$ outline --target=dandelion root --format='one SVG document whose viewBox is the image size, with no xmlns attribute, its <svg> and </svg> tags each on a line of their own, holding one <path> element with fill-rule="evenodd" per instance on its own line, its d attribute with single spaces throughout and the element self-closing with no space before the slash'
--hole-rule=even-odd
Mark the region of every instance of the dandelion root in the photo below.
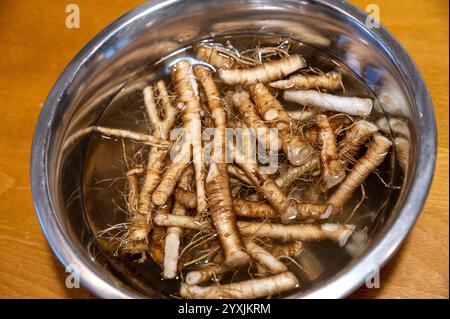
<svg viewBox="0 0 450 319">
<path fill-rule="evenodd" d="M 212 65 L 218 69 L 228 69 L 232 68 L 235 63 L 234 59 L 220 52 L 216 46 L 213 46 L 202 44 L 198 46 L 196 56 L 197 58 L 206 62 Z"/>
<path fill-rule="evenodd" d="M 219 70 L 219 77 L 226 85 L 251 85 L 260 82 L 265 83 L 281 79 L 290 74 L 306 66 L 305 60 L 299 55 L 291 55 L 275 61 L 268 62 L 248 69 L 241 69 Z"/>
<path fill-rule="evenodd" d="M 188 61 L 182 60 L 172 68 L 171 73 L 178 99 L 183 108 L 182 118 L 184 125 L 183 127 L 187 138 L 186 144 L 192 144 L 192 149 L 194 166 L 197 197 L 197 209 L 198 213 L 202 213 L 206 208 L 206 195 L 204 185 L 204 174 L 205 166 L 201 141 L 201 121 L 200 114 L 202 111 L 199 100 L 196 80 L 193 73 L 192 67 Z M 181 161 L 176 160 L 171 163 L 162 177 L 161 182 L 155 190 L 152 196 L 153 203 L 158 206 L 163 205 L 174 190 L 175 186 L 189 162 L 185 158 L 186 153 L 190 152 L 190 148 L 182 144 L 182 148 L 175 158 Z"/>
<path fill-rule="evenodd" d="M 394 139 L 395 147 L 396 151 L 397 149 L 397 159 L 401 169 L 402 169 L 403 173 L 406 174 L 408 170 L 409 161 L 410 143 L 407 138 L 401 137 L 395 137 Z"/>
<path fill-rule="evenodd" d="M 66 149 L 70 145 L 72 145 L 75 141 L 84 136 L 93 132 L 97 132 L 101 134 L 109 137 L 129 139 L 134 141 L 139 142 L 159 148 L 166 149 L 170 148 L 172 142 L 168 141 L 165 141 L 160 138 L 155 136 L 123 129 L 110 128 L 99 126 L 92 126 L 80 130 L 75 133 L 68 138 L 65 142 L 63 148 Z"/>
<path fill-rule="evenodd" d="M 278 130 L 283 150 L 292 164 L 296 165 L 300 165 L 308 161 L 315 151 L 309 143 L 299 136 L 294 135 L 290 133 L 292 125 L 290 118 L 278 100 L 273 96 L 265 85 L 261 83 L 257 83 L 257 84 L 250 86 L 251 95 L 255 103 L 256 108 L 265 121 L 271 121 Z"/>
<path fill-rule="evenodd" d="M 324 224 L 292 224 L 288 225 L 280 224 L 270 224 L 262 222 L 256 222 L 238 221 L 238 226 L 242 235 L 252 237 L 263 237 L 288 241 L 308 241 L 328 239 L 338 242 L 341 247 L 344 246 L 347 240 L 352 234 L 355 227 L 352 225 L 343 225 L 326 223 Z M 167 227 L 174 226 L 206 232 L 212 232 L 211 224 L 207 221 L 201 221 L 195 218 L 188 216 L 179 216 L 159 213 L 155 215 L 153 220 L 157 225 Z"/>
<path fill-rule="evenodd" d="M 315 171 L 320 170 L 320 161 L 318 157 L 314 157 L 309 161 L 299 166 L 292 166 L 288 168 L 285 172 L 281 173 L 279 177 L 275 179 L 275 183 L 282 188 L 286 188 L 290 186 L 294 182 L 302 176 L 310 172 L 314 177 Z"/>
<path fill-rule="evenodd" d="M 347 225 L 331 224 L 327 223 L 323 224 L 294 224 L 290 225 L 278 224 L 272 224 L 255 222 L 239 221 L 238 223 L 241 233 L 245 236 L 252 236 L 263 237 L 282 240 L 285 241 L 308 241 L 329 239 L 338 243 L 341 247 L 344 246 L 348 239 L 353 233 L 355 226 L 351 225 Z"/>
<path fill-rule="evenodd" d="M 280 214 L 272 208 L 269 204 L 241 199 L 234 199 L 234 208 L 237 215 L 241 217 L 254 218 L 280 219 Z"/>
<path fill-rule="evenodd" d="M 163 276 L 166 278 L 175 278 L 177 273 L 178 264 L 179 258 L 179 250 L 183 229 L 179 227 L 168 227 L 166 233 L 164 247 L 164 253 Z M 193 174 L 192 169 L 189 167 L 185 169 L 176 188 L 185 191 L 189 190 L 190 183 L 193 178 Z M 172 210 L 172 214 L 177 215 L 186 215 L 186 207 L 181 204 L 179 197 L 175 194 L 174 204 Z"/>
<path fill-rule="evenodd" d="M 342 181 L 345 177 L 345 169 L 344 162 L 340 159 L 335 135 L 330 125 L 326 115 L 318 115 L 316 118 L 319 129 L 319 139 L 321 143 L 322 181 L 322 189 L 327 190 L 333 187 Z"/>
<path fill-rule="evenodd" d="M 225 131 L 227 124 L 227 115 L 221 103 L 219 93 L 208 69 L 201 67 L 196 67 L 195 72 L 201 83 L 205 91 L 216 130 L 213 143 L 213 161 L 210 165 L 206 181 L 206 188 L 208 195 L 210 216 L 214 227 L 217 232 L 219 241 L 223 251 L 225 265 L 232 267 L 236 267 L 248 263 L 249 258 L 243 247 L 243 242 L 238 229 L 230 189 L 227 165 L 225 162 Z"/>
<path fill-rule="evenodd" d="M 328 201 L 331 204 L 336 208 L 342 208 L 351 197 L 356 190 L 360 187 L 365 180 L 385 159 L 392 144 L 389 139 L 381 135 L 375 135 L 373 139 L 370 143 L 366 152 L 362 157 L 358 159 L 350 172 L 342 183 L 338 187 Z"/>
<path fill-rule="evenodd" d="M 159 93 L 163 102 L 162 105 L 166 116 L 161 120 L 153 94 L 153 87 L 151 86 L 146 87 L 143 91 L 145 104 L 151 127 L 151 130 L 154 135 L 164 140 L 168 140 L 170 130 L 173 126 L 177 112 L 173 107 L 169 99 L 165 85 L 163 81 L 159 81 L 157 85 Z M 149 152 L 144 181 L 139 197 L 139 212 L 142 214 L 148 214 L 151 202 L 150 197 L 152 193 L 160 182 L 161 169 L 163 168 L 166 151 L 152 147 Z"/>
<path fill-rule="evenodd" d="M 320 92 L 313 90 L 302 91 L 300 90 L 286 90 L 284 93 L 284 99 L 293 102 L 306 106 L 310 106 L 341 113 L 345 113 L 351 115 L 357 115 L 363 117 L 367 117 L 371 112 L 373 104 L 372 100 L 367 98 L 349 97 L 343 97 Z"/>
<path fill-rule="evenodd" d="M 358 153 L 361 147 L 367 140 L 367 139 L 378 131 L 378 127 L 372 123 L 365 120 L 356 121 L 351 128 L 347 130 L 344 138 L 339 144 L 339 153 L 341 158 L 353 159 Z"/>
<path fill-rule="evenodd" d="M 243 299 L 256 298 L 278 294 L 298 287 L 298 280 L 291 272 L 284 272 L 279 274 L 263 278 L 249 280 L 236 283 L 232 283 L 227 285 L 218 285 L 206 287 L 202 287 L 194 285 L 192 286 L 186 284 L 182 284 L 180 290 L 181 297 L 188 298 L 239 298 Z"/>
<path fill-rule="evenodd" d="M 318 75 L 295 75 L 291 76 L 286 80 L 281 80 L 270 83 L 271 87 L 279 89 L 296 89 L 303 90 L 316 89 L 335 90 L 342 87 L 342 74 L 337 72 L 330 72 Z"/>
<path fill-rule="evenodd" d="M 250 95 L 244 90 L 239 90 L 241 91 L 236 91 L 232 98 L 234 105 L 241 115 L 244 122 L 246 126 L 254 130 L 258 138 L 261 138 L 260 142 L 266 150 L 280 149 L 282 145 L 281 144 L 277 136 L 274 140 L 269 131 L 269 127 L 266 125 L 258 114 L 255 107 L 250 98 Z"/>
</svg>

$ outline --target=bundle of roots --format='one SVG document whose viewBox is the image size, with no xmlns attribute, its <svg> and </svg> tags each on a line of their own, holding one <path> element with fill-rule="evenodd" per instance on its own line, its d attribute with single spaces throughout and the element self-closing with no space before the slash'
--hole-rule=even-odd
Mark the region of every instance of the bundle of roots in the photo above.
<svg viewBox="0 0 450 319">
<path fill-rule="evenodd" d="M 355 192 L 386 158 L 393 143 L 368 118 L 372 109 L 372 99 L 334 95 L 333 91 L 341 90 L 345 80 L 338 71 L 309 75 L 302 71 L 308 64 L 299 54 L 290 54 L 280 48 L 267 49 L 265 60 L 257 61 L 218 45 L 200 44 L 197 49 L 197 58 L 204 62 L 196 64 L 184 59 L 171 66 L 171 93 L 162 80 L 146 87 L 143 92 L 149 126 L 148 132 L 142 133 L 95 126 L 81 131 L 69 139 L 69 143 L 83 135 L 96 132 L 149 145 L 147 161 L 125 172 L 127 184 L 127 212 L 126 231 L 120 236 L 119 255 L 139 255 L 134 261 L 145 262 L 149 256 L 161 267 L 164 278 L 181 278 L 180 296 L 187 298 L 255 298 L 280 294 L 299 287 L 298 279 L 289 269 L 290 261 L 301 253 L 304 242 L 330 240 L 343 247 L 356 229 L 354 225 L 332 223 L 326 220 L 341 213 Z M 226 129 L 238 127 L 248 129 L 267 153 L 276 155 L 279 164 L 275 172 L 265 172 L 260 161 L 242 161 L 248 149 L 227 144 Z M 208 122 L 214 127 L 210 162 L 205 161 L 205 146 L 201 138 Z M 240 269 L 249 272 L 252 278 L 239 282 L 221 282 L 222 278 Z M 181 126 L 185 133 L 183 141 L 169 141 L 170 129 Z M 283 105 L 284 100 L 300 104 L 302 108 L 296 111 L 287 111 Z M 303 195 L 291 191 L 299 184 L 303 185 Z M 232 152 L 231 161 L 227 161 L 230 148 Z M 276 136 L 268 133 L 276 129 Z"/>
</svg>

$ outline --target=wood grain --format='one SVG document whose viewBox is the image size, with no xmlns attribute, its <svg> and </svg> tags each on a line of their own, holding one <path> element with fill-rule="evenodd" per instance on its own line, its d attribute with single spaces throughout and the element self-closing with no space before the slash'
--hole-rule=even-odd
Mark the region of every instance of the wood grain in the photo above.
<svg viewBox="0 0 450 319">
<path fill-rule="evenodd" d="M 90 0 L 66 1 L 54 0 L 40 1 L 24 0 L 20 1 L 2 0 L 0 4 L 0 159 L 0 298 L 93 298 L 92 294 L 84 289 L 67 289 L 64 284 L 66 275 L 62 266 L 54 256 L 44 237 L 33 209 L 29 180 L 29 159 L 33 130 L 41 107 L 54 81 L 73 56 L 98 32 L 116 18 L 141 2 L 137 0 L 111 2 L 107 0 Z M 448 1 L 442 0 L 416 1 L 367 0 L 353 1 L 361 9 L 374 2 L 379 5 L 382 23 L 398 38 L 412 56 L 423 74 L 431 93 L 438 122 L 439 145 L 437 169 L 430 194 L 416 226 L 402 249 L 381 272 L 381 289 L 361 288 L 350 297 L 359 298 L 448 298 L 449 248 L 448 162 L 449 158 L 448 135 Z M 65 8 L 68 3 L 77 3 L 81 11 L 81 28 L 68 30 L 64 25 L 66 17 Z"/>
</svg>

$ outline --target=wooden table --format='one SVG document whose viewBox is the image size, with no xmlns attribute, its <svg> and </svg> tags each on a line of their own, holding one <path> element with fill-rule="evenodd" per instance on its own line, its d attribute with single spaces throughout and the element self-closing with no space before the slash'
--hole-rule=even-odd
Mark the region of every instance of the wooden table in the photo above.
<svg viewBox="0 0 450 319">
<path fill-rule="evenodd" d="M 22 0 L 1 0 L 0 5 L 0 238 L 0 298 L 90 298 L 94 296 L 84 289 L 67 289 L 64 284 L 66 273 L 51 251 L 44 237 L 35 214 L 31 197 L 29 178 L 29 158 L 33 131 L 42 105 L 54 81 L 73 56 L 98 32 L 116 18 L 141 2 L 137 0 L 117 1 L 112 6 L 109 0 L 78 0 L 72 1 L 50 0 L 44 1 Z M 381 289 L 360 289 L 351 297 L 402 298 L 439 298 L 448 297 L 449 251 L 449 198 L 448 83 L 449 68 L 448 59 L 448 2 L 444 0 L 431 0 L 425 1 L 359 0 L 354 2 L 362 9 L 374 1 L 379 5 L 382 23 L 398 38 L 415 60 L 423 74 L 432 95 L 438 123 L 439 142 L 437 167 L 432 188 L 424 209 L 414 230 L 401 250 L 381 272 Z M 78 3 L 81 13 L 81 29 L 67 29 L 65 25 L 65 8 L 68 3 Z"/>
</svg>

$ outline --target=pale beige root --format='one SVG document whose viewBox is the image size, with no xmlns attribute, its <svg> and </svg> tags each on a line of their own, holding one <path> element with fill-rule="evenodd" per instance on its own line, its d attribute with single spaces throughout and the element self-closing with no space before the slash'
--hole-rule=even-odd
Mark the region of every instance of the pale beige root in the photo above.
<svg viewBox="0 0 450 319">
<path fill-rule="evenodd" d="M 394 139 L 395 149 L 397 150 L 397 154 L 396 152 L 398 162 L 404 174 L 407 174 L 409 162 L 410 143 L 407 138 L 401 137 L 395 137 Z"/>
<path fill-rule="evenodd" d="M 337 96 L 326 93 L 322 93 L 315 90 L 308 90 L 304 91 L 300 90 L 286 90 L 283 95 L 285 100 L 297 103 L 306 106 L 311 106 L 335 112 L 366 117 L 370 114 L 373 106 L 372 100 L 368 98 L 348 97 Z"/>
<path fill-rule="evenodd" d="M 151 199 L 154 205 L 159 206 L 164 205 L 174 190 L 178 181 L 182 174 L 185 168 L 188 166 L 189 162 L 182 160 L 180 161 L 176 161 L 172 162 L 167 166 L 159 184 L 156 188 L 152 194 Z"/>
<path fill-rule="evenodd" d="M 141 174 L 145 171 L 142 167 L 135 167 L 135 168 L 128 170 L 126 174 L 127 183 L 128 187 L 127 200 L 128 209 L 128 213 L 133 215 L 137 213 L 138 209 L 139 190 L 138 187 L 138 179 L 136 175 Z"/>
<path fill-rule="evenodd" d="M 291 241 L 287 242 L 273 245 L 270 249 L 271 254 L 276 258 L 289 257 L 295 257 L 299 255 L 303 250 L 304 247 L 301 241 Z"/>
<path fill-rule="evenodd" d="M 255 103 L 256 108 L 260 116 L 266 121 L 281 121 L 286 127 L 290 121 L 289 115 L 284 111 L 284 108 L 263 83 L 257 83 L 249 87 L 251 97 Z"/>
<path fill-rule="evenodd" d="M 162 81 L 158 81 L 157 84 L 158 93 L 161 100 L 161 105 L 165 116 L 161 116 L 159 111 L 160 107 L 158 107 L 154 97 L 154 89 L 151 85 L 144 88 L 143 92 L 144 98 L 144 102 L 146 109 L 147 114 L 149 118 L 152 134 L 159 137 L 164 140 L 168 140 L 170 131 L 173 126 L 178 112 L 176 108 L 172 106 L 167 90 L 165 83 Z"/>
<path fill-rule="evenodd" d="M 245 244 L 246 249 L 249 254 L 258 264 L 260 266 L 266 271 L 272 274 L 280 273 L 288 270 L 287 266 L 278 260 L 268 251 L 262 247 L 253 242 L 252 240 L 246 239 Z"/>
<path fill-rule="evenodd" d="M 352 121 L 350 120 L 348 115 L 341 113 L 332 116 L 328 118 L 329 125 L 334 133 L 336 135 L 340 134 L 344 126 L 350 125 Z M 318 147 L 320 142 L 319 137 L 319 129 L 317 125 L 312 125 L 302 132 L 309 143 Z"/>
<path fill-rule="evenodd" d="M 175 65 L 171 70 L 171 74 L 178 100 L 183 108 L 182 118 L 186 139 L 175 158 L 167 168 L 161 179 L 160 183 L 152 194 L 152 200 L 155 205 L 159 206 L 164 204 L 172 193 L 182 173 L 189 163 L 185 156 L 191 152 L 190 146 L 192 143 L 192 155 L 195 174 L 195 178 L 197 198 L 197 211 L 200 215 L 206 208 L 206 196 L 204 184 L 205 166 L 201 141 L 201 121 L 200 114 L 202 111 L 198 97 L 197 84 L 193 72 L 192 67 L 188 61 L 182 60 Z"/>
<path fill-rule="evenodd" d="M 176 64 L 171 71 L 171 75 L 178 97 L 179 102 L 183 103 L 184 107 L 182 117 L 185 129 L 190 131 L 192 147 L 192 153 L 195 176 L 195 180 L 197 199 L 197 214 L 202 214 L 205 210 L 207 206 L 205 184 L 205 173 L 206 169 L 204 160 L 201 133 L 201 115 L 202 109 L 199 101 L 197 84 L 192 65 L 187 60 L 182 60 Z"/>
<path fill-rule="evenodd" d="M 286 112 L 291 119 L 294 120 L 301 122 L 305 122 L 311 119 L 315 114 L 314 112 L 306 110 L 286 110 Z"/>
<path fill-rule="evenodd" d="M 286 211 L 289 205 L 289 200 L 280 188 L 271 177 L 265 174 L 261 174 L 259 170 L 259 165 L 255 162 L 241 161 L 237 159 L 243 158 L 242 152 L 235 147 L 234 154 L 236 163 L 245 173 L 250 179 L 258 192 L 262 194 L 276 212 L 277 212 L 282 216 Z"/>
<path fill-rule="evenodd" d="M 170 131 L 174 124 L 176 120 L 178 114 L 178 110 L 172 105 L 170 97 L 166 86 L 164 81 L 161 80 L 157 82 L 157 88 L 161 102 L 162 108 L 164 115 L 162 121 L 162 127 L 161 131 L 165 133 L 162 136 L 169 138 Z"/>
<path fill-rule="evenodd" d="M 378 131 L 378 127 L 374 124 L 365 120 L 360 120 L 355 122 L 352 127 L 347 130 L 344 138 L 339 144 L 339 151 L 340 157 L 349 160 L 351 160 L 355 158 L 362 146 L 370 137 Z"/>
<path fill-rule="evenodd" d="M 149 152 L 147 161 L 146 165 L 146 169 L 145 176 L 141 191 L 139 195 L 139 212 L 142 214 L 147 214 L 151 206 L 151 196 L 153 192 L 160 183 L 161 181 L 161 173 L 163 169 L 166 155 L 167 152 L 152 148 Z M 165 201 L 164 202 L 159 205 L 163 205 Z"/>
<path fill-rule="evenodd" d="M 405 121 L 399 118 L 393 117 L 388 119 L 385 117 L 381 117 L 376 123 L 380 130 L 388 135 L 391 135 L 393 131 L 395 136 L 402 136 L 407 138 L 408 139 L 412 138 L 411 137 L 410 129 Z"/>
<path fill-rule="evenodd" d="M 342 183 L 338 187 L 328 201 L 331 204 L 337 209 L 341 209 L 352 196 L 354 192 L 358 189 L 369 175 L 383 162 L 387 155 L 392 144 L 389 139 L 381 135 L 375 135 L 370 143 L 366 152 L 362 157 L 358 159 L 350 172 Z"/>
<path fill-rule="evenodd" d="M 204 61 L 218 69 L 228 69 L 232 68 L 235 63 L 233 58 L 220 52 L 217 46 L 204 44 L 200 44 L 197 49 L 196 56 L 200 60 Z"/>
<path fill-rule="evenodd" d="M 299 203 L 294 200 L 290 200 L 290 203 L 286 213 L 280 216 L 280 213 L 273 209 L 270 205 L 263 202 L 256 202 L 243 199 L 235 199 L 234 204 L 236 214 L 241 217 L 252 218 L 266 218 L 274 220 L 281 220 L 286 223 L 298 220 L 321 220 L 329 218 L 334 208 L 328 204 L 319 204 Z"/>
<path fill-rule="evenodd" d="M 317 89 L 334 90 L 338 89 L 342 87 L 342 74 L 338 72 L 333 71 L 317 75 L 293 75 L 285 80 L 281 80 L 270 83 L 271 87 L 279 89 L 298 89 L 302 90 Z"/>
<path fill-rule="evenodd" d="M 179 255 L 180 239 L 183 232 L 182 228 L 176 227 L 168 227 L 166 233 L 164 241 L 164 247 L 163 270 L 163 277 L 169 279 L 174 279 L 177 275 Z M 186 210 L 184 206 L 174 203 L 173 213 L 181 214 L 183 212 L 185 215 Z"/>
<path fill-rule="evenodd" d="M 160 227 L 152 225 L 151 230 L 150 238 L 148 246 L 148 251 L 150 255 L 154 262 L 163 267 L 164 259 L 164 240 L 167 230 L 165 227 Z M 172 211 L 174 202 L 172 196 L 164 206 L 156 208 L 152 214 L 147 214 L 150 216 L 154 214 L 168 214 Z M 152 224 L 149 222 L 150 226 Z"/>
<path fill-rule="evenodd" d="M 203 269 L 191 271 L 186 275 L 185 280 L 186 285 L 197 285 L 217 277 L 230 271 L 230 268 L 226 266 L 222 263 L 217 263 L 204 267 Z"/>
<path fill-rule="evenodd" d="M 248 263 L 250 259 L 244 249 L 244 245 L 237 226 L 236 214 L 234 212 L 227 166 L 225 159 L 226 143 L 225 134 L 225 130 L 227 126 L 227 115 L 222 105 L 218 90 L 210 74 L 209 70 L 203 67 L 196 67 L 194 71 L 201 84 L 207 96 L 208 104 L 214 124 L 215 130 L 215 134 L 213 142 L 212 159 L 206 179 L 206 189 L 208 197 L 210 218 L 218 236 L 218 240 L 222 248 L 225 265 L 231 268 L 240 266 Z"/>
<path fill-rule="evenodd" d="M 219 299 L 234 299 L 232 298 L 246 299 L 257 298 L 279 294 L 298 287 L 298 279 L 290 272 L 284 272 L 279 274 L 267 277 L 238 282 L 225 285 L 217 285 L 205 287 L 194 285 L 181 284 L 180 293 L 182 297 L 193 299 L 198 298 Z"/>
<path fill-rule="evenodd" d="M 209 220 L 202 220 L 197 217 L 185 216 L 180 215 L 166 214 L 159 213 L 154 215 L 153 222 L 157 225 L 167 227 L 172 227 L 170 226 L 185 228 L 199 231 L 203 232 L 208 233 L 212 232 L 212 228 L 211 224 Z"/>
<path fill-rule="evenodd" d="M 158 137 L 151 135 L 132 131 L 128 130 L 111 128 L 99 126 L 92 126 L 80 130 L 68 137 L 63 146 L 64 149 L 71 145 L 80 138 L 93 132 L 97 132 L 105 136 L 116 138 L 120 138 L 129 139 L 134 141 L 139 142 L 159 148 L 167 150 L 173 144 L 169 141 L 165 141 Z"/>
<path fill-rule="evenodd" d="M 281 215 L 281 221 L 284 223 L 288 223 L 296 221 L 311 220 L 323 220 L 327 219 L 332 215 L 333 211 L 333 206 L 329 204 L 321 204 L 301 203 L 291 198 L 288 208 L 285 213 Z"/>
<path fill-rule="evenodd" d="M 325 219 L 330 216 L 332 209 L 329 205 L 319 205 L 303 203 L 299 203 L 293 199 L 289 199 L 271 177 L 265 174 L 260 174 L 258 164 L 249 162 L 237 161 L 237 165 L 242 169 L 251 180 L 258 192 L 261 193 L 274 210 L 279 213 L 281 221 L 285 223 L 288 223 L 294 220 Z M 239 150 L 236 148 L 234 154 L 236 158 L 242 157 Z"/>
<path fill-rule="evenodd" d="M 302 176 L 308 173 L 312 174 L 314 176 L 319 172 L 320 174 L 320 159 L 317 157 L 312 157 L 309 161 L 299 166 L 290 166 L 287 170 L 283 172 L 275 179 L 275 183 L 282 188 L 286 188 L 290 186 L 294 182 Z"/>
<path fill-rule="evenodd" d="M 251 237 L 264 237 L 286 241 L 309 241 L 327 239 L 333 240 L 343 246 L 354 231 L 355 225 L 343 224 L 345 225 L 327 223 L 323 224 L 292 224 L 288 225 L 282 224 L 271 224 L 264 222 L 256 222 L 238 221 L 238 226 L 240 231 L 244 236 Z M 167 227 L 174 226 L 201 231 L 207 233 L 213 232 L 210 222 L 206 220 L 199 220 L 198 218 L 187 216 L 178 216 L 170 214 L 165 214 L 159 213 L 155 215 L 153 220 L 156 225 Z"/>
<path fill-rule="evenodd" d="M 269 128 L 264 122 L 258 114 L 256 110 L 255 106 L 251 100 L 248 92 L 244 90 L 237 90 L 233 95 L 232 99 L 234 105 L 239 112 L 242 117 L 242 119 L 246 126 L 254 130 L 257 137 L 260 138 L 259 142 L 263 145 L 266 150 L 281 149 L 282 144 L 280 140 L 276 136 L 273 140 L 269 132 Z"/>
<path fill-rule="evenodd" d="M 163 275 L 166 278 L 171 279 L 176 277 L 178 268 L 179 256 L 179 251 L 182 233 L 183 233 L 183 229 L 179 227 L 168 227 L 166 233 L 164 245 L 164 252 Z M 183 173 L 178 184 L 177 189 L 188 191 L 190 186 L 190 184 L 193 179 L 193 172 L 191 167 L 187 167 Z M 176 193 L 172 210 L 171 214 L 178 215 L 186 215 L 187 211 L 185 206 L 181 203 L 179 198 Z"/>
<path fill-rule="evenodd" d="M 258 112 L 264 120 L 271 121 L 271 126 L 277 129 L 279 134 L 283 150 L 290 162 L 295 165 L 300 165 L 308 161 L 314 153 L 314 148 L 305 140 L 300 136 L 291 134 L 291 131 L 293 124 L 291 120 L 281 104 L 271 93 L 265 85 L 261 83 L 257 83 L 257 84 L 250 86 L 250 92 L 256 108 Z"/>
<path fill-rule="evenodd" d="M 306 66 L 305 60 L 300 55 L 291 55 L 278 60 L 272 61 L 247 69 L 241 69 L 219 70 L 219 77 L 226 85 L 249 85 L 261 82 L 265 83 L 281 79 L 290 74 Z"/>
<path fill-rule="evenodd" d="M 147 245 L 146 237 L 148 232 L 147 219 L 145 216 L 141 216 L 138 212 L 138 204 L 139 194 L 137 174 L 142 174 L 145 170 L 141 167 L 137 167 L 127 171 L 126 175 L 128 190 L 127 198 L 128 212 L 127 220 L 130 226 L 127 234 L 124 240 L 123 244 L 120 248 L 121 252 L 128 254 L 138 255 L 142 256 L 136 261 L 139 263 L 146 261 Z"/>
<path fill-rule="evenodd" d="M 248 253 L 258 264 L 264 272 L 275 274 L 288 270 L 286 266 L 271 254 L 270 252 L 248 239 L 245 239 L 245 248 Z M 235 268 L 231 268 L 222 263 L 220 263 L 207 266 L 203 269 L 192 271 L 186 275 L 186 284 L 191 285 L 196 285 L 228 272 L 237 269 Z M 288 248 L 293 250 L 293 246 Z"/>
<path fill-rule="evenodd" d="M 337 242 L 342 247 L 344 246 L 348 239 L 353 233 L 355 226 L 347 224 L 332 224 L 328 223 L 322 224 L 293 224 L 289 225 L 279 224 L 274 224 L 255 222 L 239 221 L 238 224 L 241 232 L 244 236 L 263 237 L 282 240 L 285 241 L 311 241 L 328 239 Z"/>
<path fill-rule="evenodd" d="M 165 158 L 167 151 L 163 149 L 152 147 L 148 154 L 148 159 L 146 164 L 144 180 L 138 199 L 138 207 L 136 215 L 129 218 L 130 228 L 130 238 L 135 238 L 134 243 L 137 240 L 143 241 L 140 246 L 143 247 L 149 241 L 146 237 L 152 228 L 151 221 L 152 204 L 150 200 L 151 194 L 159 183 L 161 171 L 163 167 Z M 154 98 L 154 91 L 152 86 L 147 86 L 143 91 L 145 105 L 150 124 L 150 129 L 153 135 L 163 140 L 167 141 L 170 130 L 175 122 L 176 112 L 167 97 L 162 105 L 166 116 L 162 119 L 159 114 L 157 105 Z M 153 244 L 153 238 L 163 231 L 163 229 L 153 231 L 149 252 L 159 264 L 161 262 L 161 243 Z M 158 83 L 159 90 L 159 94 L 168 96 L 163 82 Z M 157 240 L 162 240 L 158 237 Z"/>
<path fill-rule="evenodd" d="M 159 96 L 161 97 L 161 105 L 164 112 L 164 117 L 160 116 L 157 104 L 154 97 L 154 90 L 153 86 L 147 86 L 143 91 L 145 105 L 150 124 L 152 134 L 164 140 L 168 140 L 170 131 L 172 128 L 176 119 L 177 111 L 172 105 L 168 96 L 166 87 L 163 81 L 159 81 L 157 84 Z M 148 214 L 150 210 L 151 200 L 151 195 L 152 193 L 160 182 L 161 176 L 161 172 L 163 168 L 167 151 L 152 147 L 149 152 L 144 180 L 141 191 L 139 195 L 139 214 Z"/>
<path fill-rule="evenodd" d="M 280 219 L 280 213 L 276 211 L 268 204 L 262 202 L 256 201 L 252 201 L 240 198 L 234 200 L 234 209 L 237 215 L 241 217 L 252 218 L 257 218 Z"/>
<path fill-rule="evenodd" d="M 319 140 L 321 144 L 321 153 L 322 175 L 321 179 L 322 181 L 321 185 L 323 190 L 328 190 L 341 182 L 345 177 L 346 173 L 344 163 L 339 156 L 338 148 L 335 135 L 330 125 L 326 115 L 318 115 L 316 118 L 316 122 L 319 129 Z"/>
<path fill-rule="evenodd" d="M 141 215 L 137 210 L 134 214 L 130 214 L 127 218 L 127 222 L 129 223 L 129 227 L 128 232 L 124 241 L 120 249 L 122 253 L 133 255 L 140 255 L 140 258 L 135 261 L 141 264 L 147 260 L 147 254 L 149 251 L 149 242 L 148 235 L 151 229 L 151 224 L 149 220 L 150 215 Z"/>
<path fill-rule="evenodd" d="M 252 182 L 245 174 L 241 169 L 232 164 L 230 164 L 226 166 L 229 174 L 242 182 L 248 186 L 252 186 L 253 185 Z"/>
</svg>

